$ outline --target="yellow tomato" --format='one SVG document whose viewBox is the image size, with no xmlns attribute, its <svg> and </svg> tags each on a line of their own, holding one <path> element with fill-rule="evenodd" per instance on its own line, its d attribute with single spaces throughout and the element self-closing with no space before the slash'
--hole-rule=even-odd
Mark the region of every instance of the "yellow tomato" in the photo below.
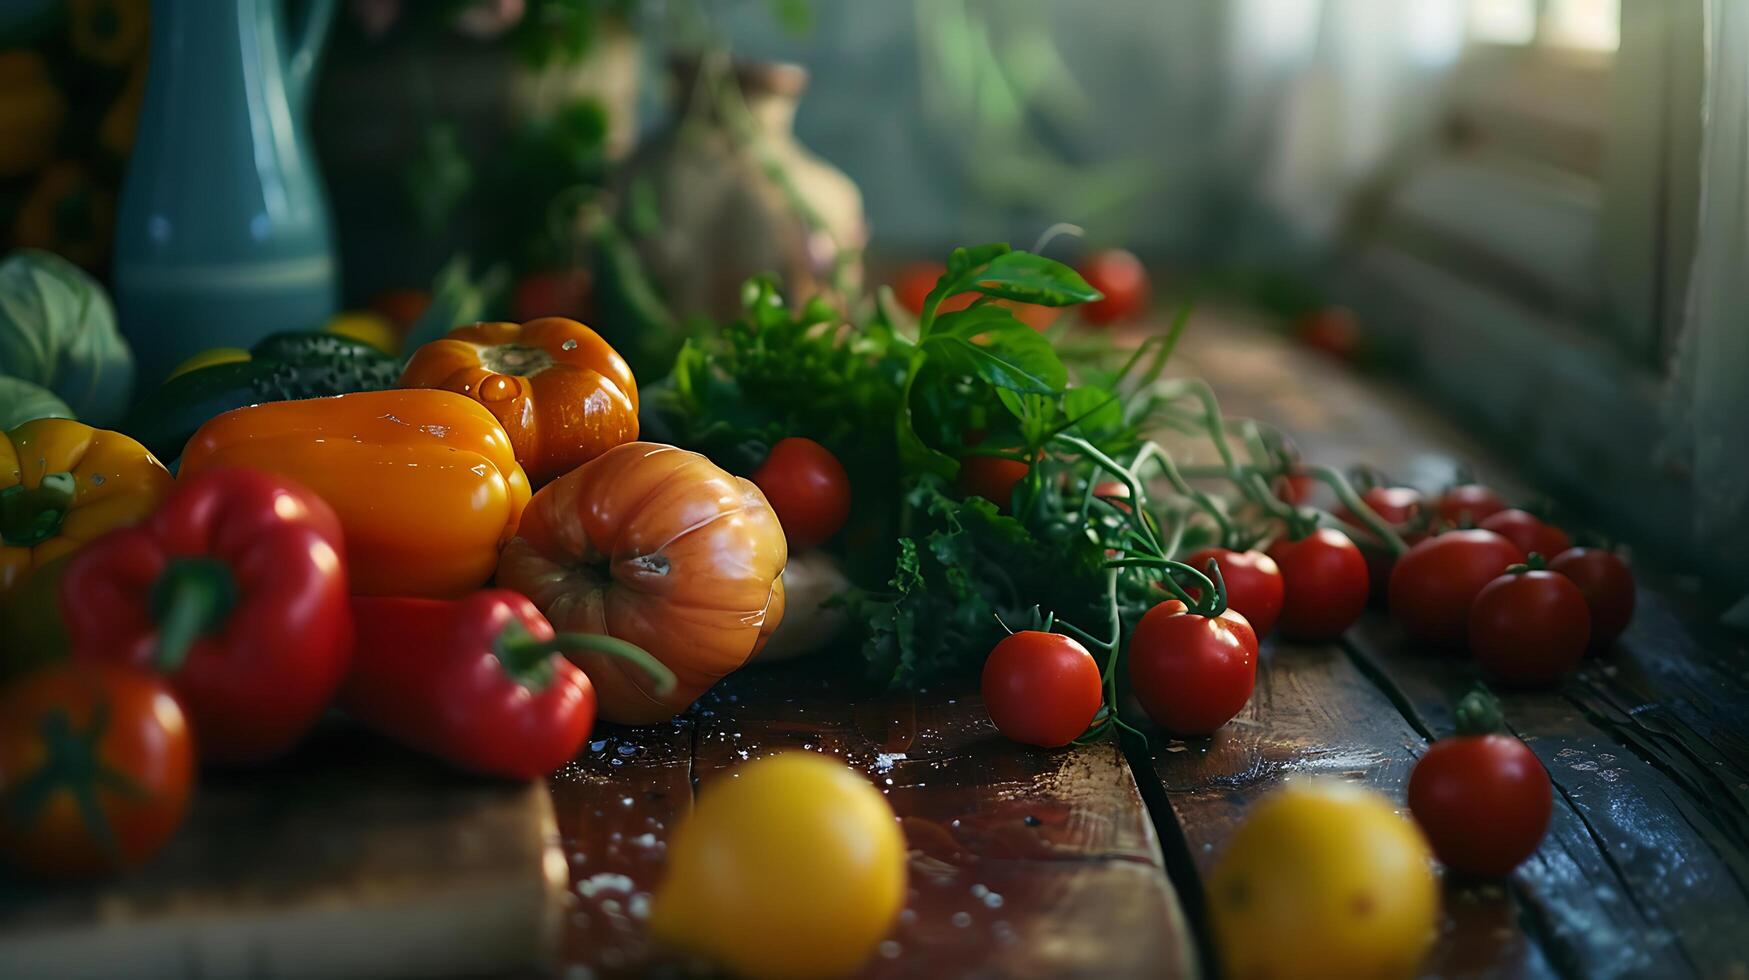
<svg viewBox="0 0 1749 980">
<path fill-rule="evenodd" d="M 670 847 L 667 874 L 651 905 L 651 929 L 659 939 L 704 955 L 742 976 L 779 979 L 843 976 L 860 966 L 887 932 L 906 898 L 907 844 L 889 804 L 868 781 L 839 762 L 810 752 L 789 752 L 755 761 L 706 785 L 691 818 L 678 831 Z"/>
<path fill-rule="evenodd" d="M 329 332 L 368 344 L 388 354 L 398 354 L 402 341 L 401 334 L 393 322 L 383 315 L 368 311 L 350 311 L 337 314 L 328 321 L 325 329 Z"/>
<path fill-rule="evenodd" d="M 232 347 L 217 347 L 200 351 L 181 362 L 169 373 L 166 380 L 203 368 L 218 364 L 247 361 L 251 356 L 248 350 Z"/>
<path fill-rule="evenodd" d="M 1326 780 L 1296 780 L 1259 802 L 1234 834 L 1208 883 L 1211 917 L 1226 976 L 1233 978 L 1388 978 L 1413 977 L 1434 936 L 1440 897 L 1429 848 L 1417 827 L 1375 792 L 1352 784 Z"/>
</svg>

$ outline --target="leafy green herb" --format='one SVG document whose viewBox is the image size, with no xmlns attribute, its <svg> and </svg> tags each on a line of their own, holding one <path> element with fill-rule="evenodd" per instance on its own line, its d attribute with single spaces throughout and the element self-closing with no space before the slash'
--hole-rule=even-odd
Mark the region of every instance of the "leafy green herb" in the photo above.
<svg viewBox="0 0 1749 980">
<path fill-rule="evenodd" d="M 777 439 L 800 434 L 823 443 L 839 457 L 852 476 L 853 512 L 847 532 L 849 574 L 863 588 L 842 600 L 868 628 L 863 651 L 876 675 L 893 684 L 927 684 L 961 669 L 995 642 L 1005 621 L 1019 622 L 1041 604 L 1064 616 L 1103 616 L 1106 592 L 1102 542 L 1081 517 L 1059 519 L 1074 506 L 1060 484 L 1039 480 L 1025 498 L 1057 497 L 1014 518 L 981 498 L 960 499 L 951 487 L 964 453 L 996 454 L 1031 460 L 1059 432 L 1072 431 L 1118 449 L 1134 443 L 1118 397 L 1108 388 L 1076 388 L 1049 340 L 1020 321 L 998 299 L 1065 305 L 1099 297 L 1071 268 L 997 244 L 956 250 L 911 336 L 900 331 L 881 311 L 853 325 L 824 303 L 790 307 L 770 279 L 754 279 L 745 290 L 742 316 L 712 336 L 687 342 L 668 377 L 645 390 L 646 432 L 704 452 L 735 472 L 751 473 Z M 968 291 L 983 294 L 970 308 L 936 316 L 942 298 Z"/>
<path fill-rule="evenodd" d="M 1024 628 L 1045 615 L 1053 628 L 1079 638 L 1101 660 L 1107 706 L 1116 704 L 1118 666 L 1127 629 L 1168 593 L 1211 613 L 1225 598 L 1218 576 L 1172 558 L 1215 542 L 1238 546 L 1324 518 L 1275 499 L 1269 481 L 1295 468 L 1331 482 L 1344 502 L 1369 526 L 1378 523 L 1337 474 L 1297 464 L 1281 436 L 1251 421 L 1225 419 L 1202 381 L 1160 379 L 1187 319 L 1182 312 L 1167 332 L 1128 352 L 1072 337 L 1053 339 L 1023 325 L 1005 303 L 1067 305 L 1099 297 L 1073 270 L 1047 259 L 994 244 L 955 250 L 914 326 L 898 324 L 885 294 L 865 321 L 853 324 L 822 303 L 788 306 L 767 278 L 748 283 L 742 317 L 715 334 L 688 342 L 669 377 L 645 391 L 646 433 L 704 451 L 734 471 L 750 473 L 777 439 L 800 434 L 826 444 L 851 473 L 853 514 L 841 538 L 854 590 L 834 600 L 863 628 L 862 654 L 872 675 L 890 685 L 916 687 L 971 675 L 1007 627 Z M 960 491 L 955 479 L 968 456 L 998 456 L 1028 464 L 1006 507 Z M 1219 461 L 1193 476 L 1227 481 L 1235 492 L 1220 498 L 1198 487 L 1148 435 L 1166 426 L 1206 438 Z M 980 296 L 964 310 L 939 312 L 946 298 L 970 292 Z M 1095 731 L 1124 722 L 1109 709 L 1096 720 Z"/>
</svg>

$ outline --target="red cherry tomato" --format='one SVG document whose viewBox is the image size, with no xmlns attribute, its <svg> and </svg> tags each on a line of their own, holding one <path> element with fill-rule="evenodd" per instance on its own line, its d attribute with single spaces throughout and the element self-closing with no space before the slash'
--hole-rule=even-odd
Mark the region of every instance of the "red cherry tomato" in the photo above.
<svg viewBox="0 0 1749 980">
<path fill-rule="evenodd" d="M 1408 806 L 1440 861 L 1456 872 L 1482 876 L 1504 876 L 1535 852 L 1545 833 L 1553 807 L 1549 775 L 1525 743 L 1505 734 L 1448 737 L 1433 744 L 1417 763 L 1408 782 Z"/>
<path fill-rule="evenodd" d="M 1020 743 L 1044 747 L 1058 747 L 1069 743 L 1086 731 L 1103 703 L 1100 670 L 1090 653 L 1074 639 L 1059 634 L 1024 630 L 1004 638 L 992 650 L 982 670 L 981 690 L 990 718 L 1004 736 Z"/>
<path fill-rule="evenodd" d="M 1152 607 L 1137 624 L 1131 639 L 1128 670 L 1134 692 L 1149 717 L 1166 730 L 1183 735 L 1210 734 L 1237 715 L 1253 692 L 1257 657 L 1257 635 L 1240 615 L 1229 608 L 1216 618 L 1189 613 L 1178 600 L 1169 600 Z"/>
<path fill-rule="evenodd" d="M 1122 249 L 1104 249 L 1090 254 L 1080 265 L 1077 270 L 1090 285 L 1104 294 L 1104 298 L 1081 306 L 1082 314 L 1089 323 L 1101 326 L 1130 318 L 1148 307 L 1151 290 L 1146 268 L 1134 254 Z"/>
<path fill-rule="evenodd" d="M 1301 344 L 1323 352 L 1344 361 L 1353 361 L 1360 345 L 1360 331 L 1357 319 L 1352 311 L 1346 307 L 1330 306 L 1313 312 L 1300 319 L 1295 328 L 1295 335 Z"/>
<path fill-rule="evenodd" d="M 1453 531 L 1423 540 L 1398 558 L 1391 576 L 1388 594 L 1389 610 L 1411 636 L 1424 641 L 1454 645 L 1463 642 L 1468 628 L 1470 607 L 1479 592 L 1509 566 L 1524 560 L 1524 554 L 1508 540 L 1490 531 L 1475 529 Z"/>
<path fill-rule="evenodd" d="M 1620 558 L 1607 550 L 1580 547 L 1569 549 L 1558 554 L 1549 564 L 1549 569 L 1572 580 L 1584 596 L 1590 613 L 1591 645 L 1593 649 L 1606 648 L 1616 640 L 1630 623 L 1634 609 L 1636 590 L 1632 573 Z"/>
<path fill-rule="evenodd" d="M 58 664 L 38 670 L 6 689 L 0 700 L 0 855 L 20 868 L 45 877 L 82 879 L 140 865 L 160 850 L 184 818 L 195 774 L 195 753 L 184 714 L 166 684 L 152 674 L 119 664 Z"/>
<path fill-rule="evenodd" d="M 1464 484 L 1449 488 L 1439 498 L 1436 505 L 1437 516 L 1443 523 L 1456 527 L 1476 526 L 1483 518 L 1505 509 L 1507 505 L 1496 491 L 1478 484 Z"/>
<path fill-rule="evenodd" d="M 903 267 L 892 283 L 895 301 L 914 316 L 920 315 L 928 295 L 941 275 L 945 273 L 945 265 L 931 262 L 912 262 Z"/>
<path fill-rule="evenodd" d="M 1228 593 L 1228 607 L 1243 616 L 1259 637 L 1268 635 L 1281 613 L 1285 595 L 1283 576 L 1275 560 L 1265 553 L 1254 550 L 1239 552 L 1223 548 L 1210 548 L 1198 552 L 1185 559 L 1186 563 L 1203 571 L 1211 558 L 1217 562 Z"/>
<path fill-rule="evenodd" d="M 1366 559 L 1350 538 L 1335 529 L 1321 528 L 1300 540 L 1278 539 L 1267 551 L 1278 567 L 1284 584 L 1284 600 L 1279 622 L 1283 635 L 1305 639 L 1325 639 L 1337 637 L 1364 612 L 1370 592 Z"/>
<path fill-rule="evenodd" d="M 1512 542 L 1528 555 L 1534 552 L 1549 560 L 1571 547 L 1571 539 L 1565 531 L 1544 522 L 1529 512 L 1514 508 L 1498 511 L 1483 518 L 1476 524 L 1480 528 L 1498 533 Z"/>
<path fill-rule="evenodd" d="M 1502 683 L 1520 686 L 1547 686 L 1579 666 L 1589 641 L 1589 614 L 1584 596 L 1572 581 L 1552 571 L 1534 570 L 1504 574 L 1487 584 L 1476 597 L 1469 614 L 1468 631 L 1471 651 L 1480 669 Z"/>
<path fill-rule="evenodd" d="M 553 316 L 585 320 L 591 319 L 589 307 L 593 296 L 593 284 L 590 272 L 583 268 L 536 271 L 529 274 L 517 282 L 511 301 L 511 315 L 518 322 Z"/>
<path fill-rule="evenodd" d="M 982 497 L 996 504 L 1003 513 L 1010 512 L 1014 486 L 1026 476 L 1030 468 L 1029 464 L 1023 461 L 993 456 L 974 455 L 962 458 L 956 483 L 962 495 Z"/>
<path fill-rule="evenodd" d="M 1419 515 L 1424 501 L 1422 493 L 1414 488 L 1374 486 L 1361 493 L 1361 500 L 1381 519 L 1394 527 L 1407 524 Z M 1346 522 L 1359 527 L 1365 526 L 1355 514 L 1345 508 L 1339 508 L 1335 514 Z"/>
<path fill-rule="evenodd" d="M 848 518 L 851 501 L 850 481 L 841 463 L 829 450 L 811 439 L 792 437 L 779 441 L 752 477 L 778 516 L 792 551 L 799 552 L 819 545 L 836 533 Z"/>
<path fill-rule="evenodd" d="M 1369 538 L 1358 542 L 1366 559 L 1369 577 L 1369 601 L 1374 605 L 1382 607 L 1387 606 L 1389 582 L 1395 567 L 1397 556 L 1381 543 Z M 1400 530 L 1399 535 L 1407 546 L 1411 547 L 1430 536 L 1426 532 Z"/>
</svg>

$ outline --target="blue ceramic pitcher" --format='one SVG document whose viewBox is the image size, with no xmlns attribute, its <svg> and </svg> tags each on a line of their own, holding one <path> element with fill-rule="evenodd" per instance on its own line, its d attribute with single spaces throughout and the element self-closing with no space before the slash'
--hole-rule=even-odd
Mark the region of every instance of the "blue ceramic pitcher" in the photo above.
<svg viewBox="0 0 1749 980">
<path fill-rule="evenodd" d="M 215 346 L 245 347 L 274 330 L 318 329 L 338 308 L 337 269 L 325 196 L 302 124 L 314 70 L 335 0 L 308 0 L 290 5 L 298 17 L 290 34 L 281 0 L 154 0 L 151 6 L 150 66 L 136 141 L 125 178 L 117 228 L 114 281 L 121 327 L 134 349 L 142 385 L 153 385 L 189 354 Z"/>
</svg>

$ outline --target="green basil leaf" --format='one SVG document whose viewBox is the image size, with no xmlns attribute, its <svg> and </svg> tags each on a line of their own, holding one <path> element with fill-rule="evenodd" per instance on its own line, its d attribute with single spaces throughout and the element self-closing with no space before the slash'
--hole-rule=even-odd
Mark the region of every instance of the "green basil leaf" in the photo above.
<svg viewBox="0 0 1749 980">
<path fill-rule="evenodd" d="M 1086 282 L 1075 270 L 1060 262 L 1024 251 L 1003 253 L 991 260 L 988 265 L 977 273 L 969 288 L 986 295 L 1038 305 L 1056 307 L 1095 301 L 1103 298 L 1103 294 Z"/>
<path fill-rule="evenodd" d="M 958 247 L 951 253 L 948 262 L 948 273 L 945 279 L 952 280 L 961 279 L 968 273 L 1012 252 L 1011 248 L 1005 243 L 990 243 L 977 246 Z"/>
<path fill-rule="evenodd" d="M 1059 393 L 1066 382 L 1067 371 L 1049 341 L 1019 321 L 1006 309 L 993 306 L 980 306 L 946 315 L 938 321 L 938 329 L 922 344 L 922 349 L 944 367 L 979 379 L 998 388 L 1041 394 Z"/>
<path fill-rule="evenodd" d="M 968 291 L 978 277 L 979 270 L 1011 251 L 1007 243 L 991 243 L 986 245 L 957 248 L 950 254 L 947 271 L 937 282 L 934 288 L 927 294 L 919 324 L 919 337 L 927 336 L 935 317 L 935 312 L 944 298 Z"/>
<path fill-rule="evenodd" d="M 922 351 L 913 352 L 913 361 L 901 397 L 896 416 L 896 437 L 900 462 L 908 471 L 934 474 L 950 480 L 957 475 L 959 464 L 955 459 L 929 446 L 916 431 L 912 403 L 912 394 L 925 357 Z"/>
<path fill-rule="evenodd" d="M 1123 434 L 1125 427 L 1122 401 L 1111 392 L 1099 386 L 1077 386 L 1066 392 L 1063 401 L 1063 413 L 1071 431 L 1099 446 Z"/>
</svg>

